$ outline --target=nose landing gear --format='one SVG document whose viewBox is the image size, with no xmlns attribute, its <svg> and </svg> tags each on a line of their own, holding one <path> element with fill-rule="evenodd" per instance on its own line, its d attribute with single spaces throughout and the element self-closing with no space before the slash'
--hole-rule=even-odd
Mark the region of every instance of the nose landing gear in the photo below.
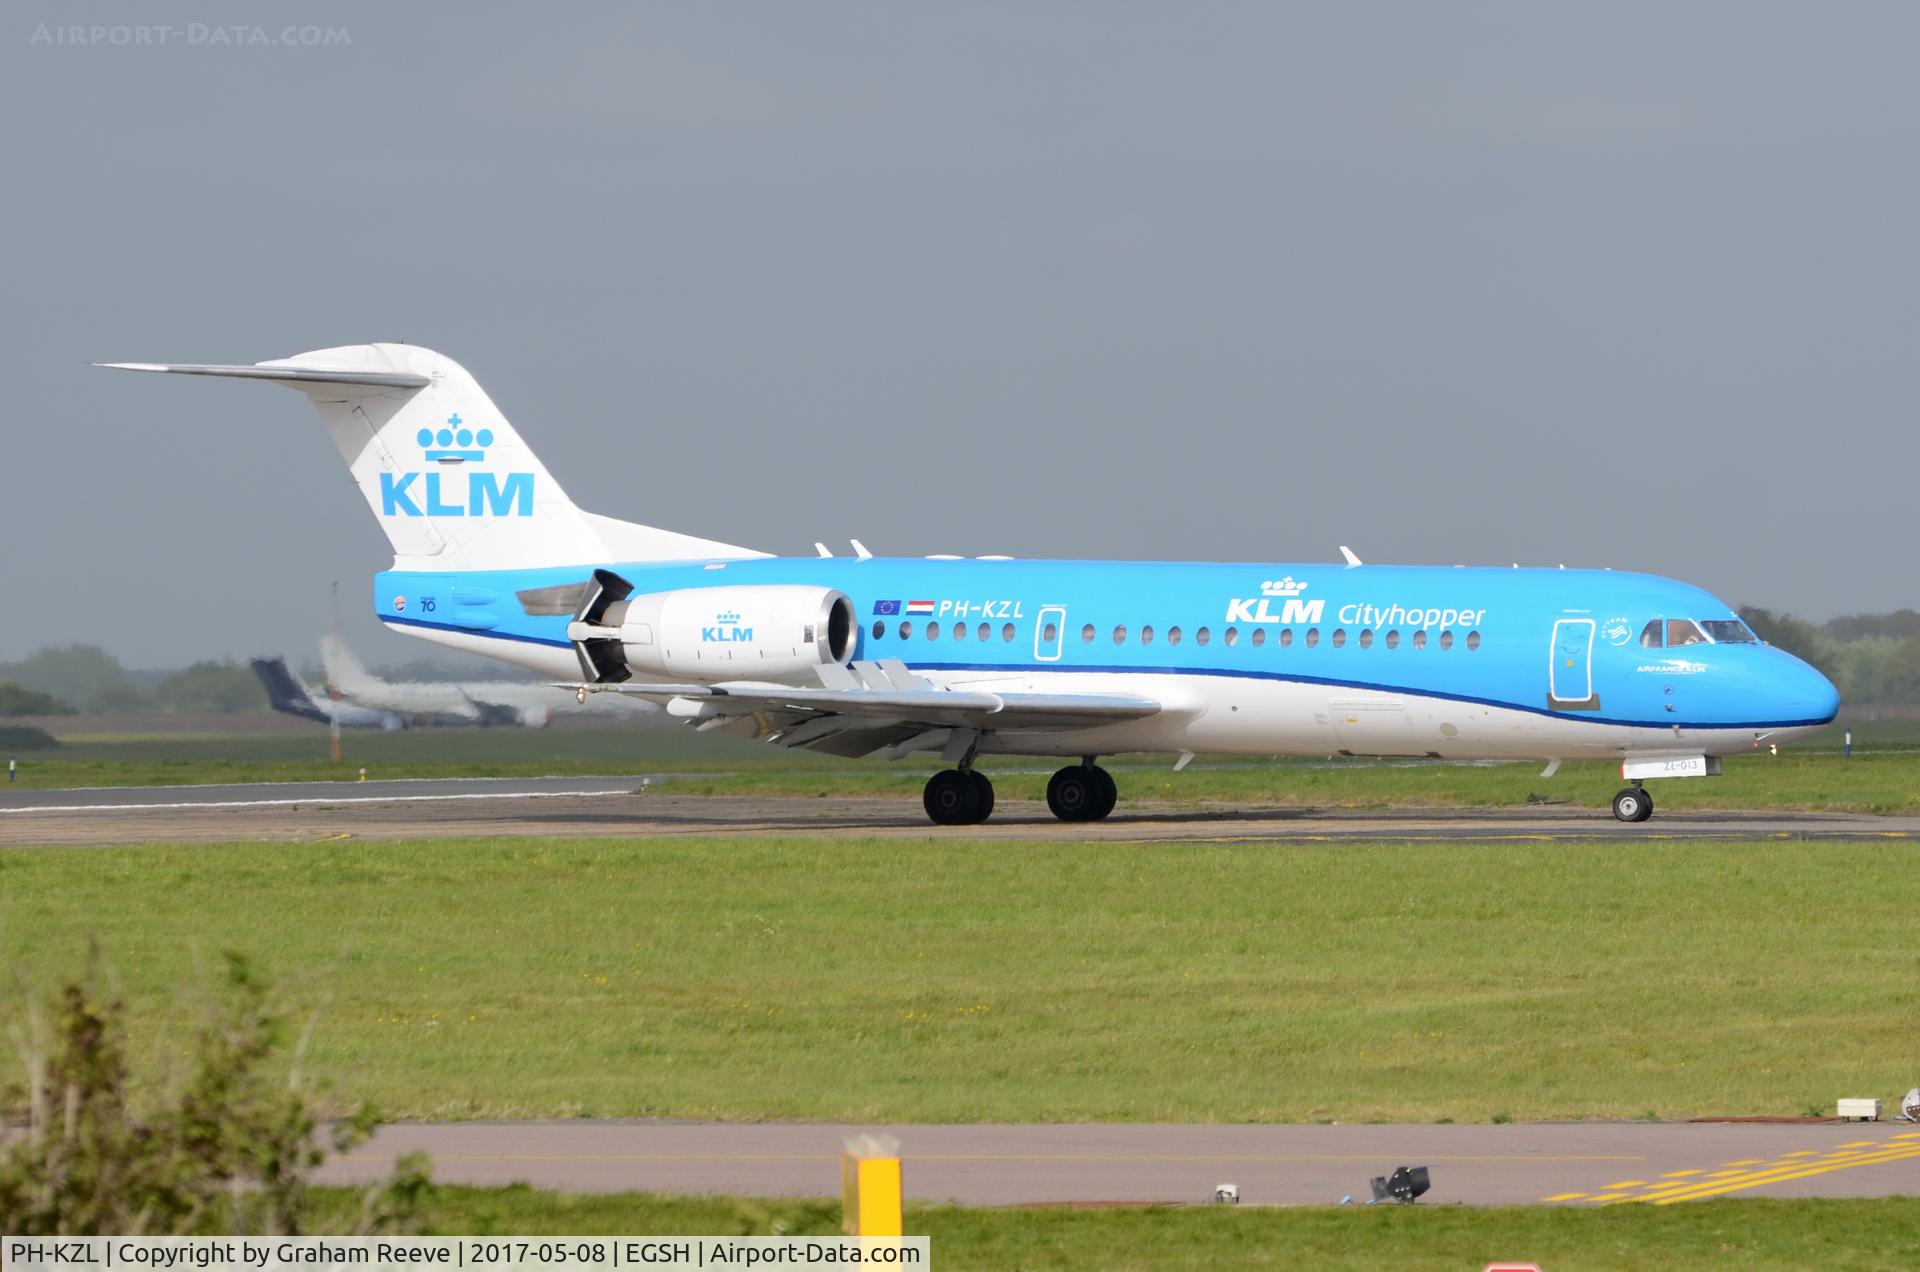
<svg viewBox="0 0 1920 1272">
<path fill-rule="evenodd" d="M 1645 822 L 1652 816 L 1654 809 L 1652 797 L 1643 786 L 1637 784 L 1619 791 L 1612 799 L 1612 814 L 1623 823 Z"/>
</svg>

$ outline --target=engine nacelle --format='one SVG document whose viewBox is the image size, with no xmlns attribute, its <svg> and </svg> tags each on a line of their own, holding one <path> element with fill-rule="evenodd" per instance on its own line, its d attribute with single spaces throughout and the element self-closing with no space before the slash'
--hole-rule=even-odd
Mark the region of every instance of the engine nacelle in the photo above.
<svg viewBox="0 0 1920 1272">
<path fill-rule="evenodd" d="M 752 680 L 809 684 L 816 680 L 812 670 L 823 665 L 843 665 L 851 658 L 856 638 L 856 616 L 850 599 L 834 589 L 796 585 L 719 586 L 630 595 L 623 579 L 602 571 L 568 633 L 590 678 L 598 682 L 626 681 L 634 674 L 690 681 Z"/>
</svg>

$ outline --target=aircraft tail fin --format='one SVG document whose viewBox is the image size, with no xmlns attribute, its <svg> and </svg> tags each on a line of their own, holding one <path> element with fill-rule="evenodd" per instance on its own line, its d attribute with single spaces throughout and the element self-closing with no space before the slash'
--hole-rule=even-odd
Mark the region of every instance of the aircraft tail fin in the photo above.
<svg viewBox="0 0 1920 1272">
<path fill-rule="evenodd" d="M 311 693 L 291 672 L 283 658 L 254 658 L 249 664 L 267 693 L 270 705 L 274 710 L 306 719 L 324 720 L 329 717 L 313 700 Z"/>
<path fill-rule="evenodd" d="M 303 392 L 312 401 L 394 550 L 396 569 L 506 569 L 630 560 L 686 560 L 762 556 L 749 549 L 589 514 L 577 507 L 467 371 L 450 358 L 415 345 L 379 343 L 318 350 L 253 365 L 130 363 L 96 364 L 117 369 L 270 381 Z"/>
<path fill-rule="evenodd" d="M 382 682 L 368 671 L 337 634 L 329 633 L 320 638 L 320 649 L 328 685 L 344 697 L 352 699 L 380 686 Z"/>
</svg>

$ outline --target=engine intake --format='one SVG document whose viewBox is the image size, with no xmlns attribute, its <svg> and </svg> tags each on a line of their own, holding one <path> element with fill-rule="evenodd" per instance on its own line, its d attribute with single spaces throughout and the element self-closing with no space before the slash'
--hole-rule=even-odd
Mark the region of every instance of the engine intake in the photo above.
<svg viewBox="0 0 1920 1272">
<path fill-rule="evenodd" d="M 810 684 L 813 669 L 825 665 L 843 665 L 851 658 L 856 638 L 856 618 L 851 600 L 837 590 L 799 585 L 716 586 L 634 595 L 630 582 L 609 571 L 599 570 L 568 631 L 587 681 L 614 684 L 638 675 L 690 681 L 753 680 Z"/>
</svg>

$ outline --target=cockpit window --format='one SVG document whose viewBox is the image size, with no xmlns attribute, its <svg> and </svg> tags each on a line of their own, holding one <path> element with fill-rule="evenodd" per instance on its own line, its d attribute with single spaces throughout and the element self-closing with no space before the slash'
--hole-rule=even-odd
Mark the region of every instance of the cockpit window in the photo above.
<svg viewBox="0 0 1920 1272">
<path fill-rule="evenodd" d="M 1679 619 L 1667 621 L 1667 646 L 1678 647 L 1709 642 L 1698 625 L 1691 620 Z"/>
<path fill-rule="evenodd" d="M 1740 620 L 1703 620 L 1701 624 L 1710 638 L 1716 643 L 1722 644 L 1737 643 L 1758 643 L 1755 634 Z"/>
<path fill-rule="evenodd" d="M 1664 644 L 1664 620 L 1655 619 L 1647 622 L 1640 635 L 1640 644 L 1647 648 L 1661 648 Z"/>
</svg>

